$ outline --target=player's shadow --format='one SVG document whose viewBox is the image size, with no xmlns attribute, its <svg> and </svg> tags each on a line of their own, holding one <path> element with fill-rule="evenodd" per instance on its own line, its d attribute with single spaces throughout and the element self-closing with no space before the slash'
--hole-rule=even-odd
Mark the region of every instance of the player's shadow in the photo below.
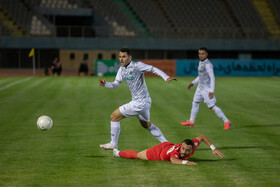
<svg viewBox="0 0 280 187">
<path fill-rule="evenodd" d="M 280 124 L 265 124 L 263 125 L 246 125 L 242 126 L 244 125 L 237 127 L 240 128 L 263 128 L 272 127 L 276 127 L 280 126 Z"/>
<path fill-rule="evenodd" d="M 218 148 L 221 150 L 230 149 L 263 149 L 268 150 L 266 149 L 273 150 L 279 150 L 279 149 L 278 147 L 270 146 L 235 146 L 237 147 L 233 146 L 231 147 L 222 147 Z"/>
<path fill-rule="evenodd" d="M 85 157 L 94 158 L 99 158 L 110 157 L 110 156 L 98 155 L 89 155 Z M 111 156 L 111 157 L 112 157 L 113 156 Z"/>
<path fill-rule="evenodd" d="M 266 149 L 273 150 L 280 150 L 280 148 L 272 146 L 230 146 L 226 147 L 218 147 L 216 148 L 220 150 L 233 149 L 263 149 L 268 150 Z M 202 148 L 200 149 L 195 150 L 198 151 L 207 151 L 205 150 L 209 151 L 209 148 Z"/>
<path fill-rule="evenodd" d="M 216 160 L 212 159 L 201 159 L 195 158 L 191 158 L 188 160 L 195 162 L 225 162 L 237 160 L 234 158 L 226 158 L 214 159 Z M 219 157 L 218 155 L 217 158 Z"/>
</svg>

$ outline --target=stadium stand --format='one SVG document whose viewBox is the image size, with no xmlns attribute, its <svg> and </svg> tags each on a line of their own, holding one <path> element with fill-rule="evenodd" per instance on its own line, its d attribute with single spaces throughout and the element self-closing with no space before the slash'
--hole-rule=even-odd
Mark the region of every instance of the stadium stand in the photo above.
<svg viewBox="0 0 280 187">
<path fill-rule="evenodd" d="M 70 3 L 69 1 L 65 0 L 43 0 L 41 1 L 40 2 L 39 7 L 44 8 L 48 8 L 65 9 L 77 9 L 78 7 L 78 5 L 74 3 Z"/>
<path fill-rule="evenodd" d="M 174 39 L 214 39 L 265 38 L 269 38 L 270 34 L 264 22 L 254 6 L 253 0 L 199 0 L 190 0 L 186 1 L 178 0 L 121 0 L 117 1 L 109 0 L 7 0 L 0 0 L 0 20 L 2 20 L 1 33 L 9 34 L 4 28 L 11 30 L 6 24 L 1 17 L 1 12 L 14 22 L 18 26 L 18 30 L 22 31 L 22 35 L 44 36 L 89 37 L 126 37 L 135 38 L 144 37 Z M 61 25 L 53 20 L 62 16 L 69 18 L 86 9 L 91 15 L 85 15 L 94 19 L 90 24 L 82 25 L 82 23 L 78 25 Z M 279 10 L 280 4 L 278 0 L 267 0 L 279 24 L 280 16 Z M 75 31 L 80 32 L 80 34 L 69 34 Z M 84 32 L 85 28 L 89 28 L 88 32 Z"/>
<path fill-rule="evenodd" d="M 280 35 L 280 27 L 278 26 L 277 19 L 273 12 L 273 8 L 269 5 L 268 1 L 264 0 L 252 0 L 253 3 L 255 7 L 262 19 L 265 24 L 267 29 L 269 32 L 271 36 L 271 38 L 279 37 Z"/>
<path fill-rule="evenodd" d="M 157 5 L 157 2 L 153 1 L 145 0 L 140 1 L 136 0 L 127 0 L 127 1 L 132 8 L 134 12 L 138 15 L 141 20 L 145 25 L 152 35 L 154 37 L 159 37 L 164 38 L 172 36 L 176 36 L 175 28 L 173 28 L 171 23 L 165 17 L 164 12 L 159 9 Z"/>
<path fill-rule="evenodd" d="M 194 0 L 184 1 L 176 0 L 172 1 L 168 0 L 159 1 L 162 6 L 164 10 L 170 18 L 177 18 L 172 20 L 178 32 L 179 37 L 188 38 L 227 38 L 229 33 L 234 31 L 235 26 L 232 20 L 226 13 L 222 8 L 218 0 L 210 0 L 212 1 L 204 0 L 198 1 Z"/>
<path fill-rule="evenodd" d="M 113 30 L 111 34 L 113 36 L 124 37 L 122 36 L 131 37 L 136 35 L 136 34 L 134 29 L 132 28 L 127 19 L 124 15 L 120 10 L 120 9 L 113 1 L 95 0 L 89 0 L 87 1 L 92 9 L 105 20 L 110 25 Z"/>
<path fill-rule="evenodd" d="M 244 38 L 266 38 L 270 35 L 262 19 L 256 10 L 252 2 L 247 0 L 233 0 L 235 1 L 230 0 L 226 0 L 226 1 L 229 5 L 238 21 L 241 26 L 241 28 L 245 34 Z"/>
<path fill-rule="evenodd" d="M 268 2 L 269 4 L 272 9 L 272 10 L 276 17 L 278 22 L 278 26 L 280 23 L 280 1 L 278 0 L 268 0 Z"/>
<path fill-rule="evenodd" d="M 3 22 L 0 22 L 0 35 L 3 36 L 10 35 L 11 33 L 11 32 L 6 26 L 1 23 Z"/>
<path fill-rule="evenodd" d="M 39 36 L 46 35 L 52 35 L 54 30 L 54 28 L 48 22 L 44 17 L 31 11 L 24 5 L 22 1 L 14 0 L 4 1 L 6 0 L 0 0 L 0 4 L 3 9 L 3 13 L 7 15 L 8 15 L 8 19 L 12 20 L 18 27 L 19 30 L 22 30 L 25 35 L 41 35 Z"/>
<path fill-rule="evenodd" d="M 280 0 L 274 0 L 0 0 L 0 67 L 30 67 L 30 59 L 26 59 L 26 53 L 35 47 L 39 66 L 44 67 L 50 62 L 54 56 L 60 56 L 63 50 L 69 51 L 64 57 L 70 62 L 79 62 L 79 56 L 74 56 L 87 50 L 91 60 L 103 55 L 104 59 L 111 59 L 112 51 L 108 55 L 104 54 L 111 50 L 115 51 L 122 47 L 128 47 L 133 50 L 134 58 L 158 59 L 189 58 L 197 58 L 196 50 L 203 45 L 212 50 L 211 55 L 217 58 L 279 58 L 280 36 L 280 25 Z M 262 2 L 268 5 L 265 10 L 260 10 Z M 273 17 L 273 24 L 268 24 L 269 17 Z M 268 16 L 261 13 L 269 11 Z"/>
</svg>

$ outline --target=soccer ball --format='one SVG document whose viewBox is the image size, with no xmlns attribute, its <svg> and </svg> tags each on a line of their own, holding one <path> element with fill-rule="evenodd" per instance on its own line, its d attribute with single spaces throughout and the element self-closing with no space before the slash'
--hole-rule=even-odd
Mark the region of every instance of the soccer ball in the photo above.
<svg viewBox="0 0 280 187">
<path fill-rule="evenodd" d="M 37 126 L 40 130 L 45 131 L 49 130 L 53 126 L 53 122 L 51 118 L 49 116 L 43 115 L 44 116 L 40 116 L 37 121 Z"/>
</svg>

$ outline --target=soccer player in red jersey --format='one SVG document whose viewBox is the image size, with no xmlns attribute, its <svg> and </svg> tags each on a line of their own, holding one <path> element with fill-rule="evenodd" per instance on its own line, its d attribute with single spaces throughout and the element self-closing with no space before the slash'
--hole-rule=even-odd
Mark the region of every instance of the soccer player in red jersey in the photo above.
<svg viewBox="0 0 280 187">
<path fill-rule="evenodd" d="M 212 150 L 214 156 L 218 155 L 222 158 L 225 155 L 217 149 L 215 147 L 205 135 L 199 135 L 199 136 L 193 139 L 194 140 L 187 139 L 182 142 L 183 143 L 178 144 L 174 144 L 170 142 L 164 142 L 155 146 L 151 148 L 146 149 L 142 151 L 138 152 L 132 150 L 120 151 L 118 149 L 114 149 L 113 152 L 115 157 L 121 157 L 131 159 L 153 160 L 171 161 L 173 165 L 174 164 L 176 164 L 197 165 L 197 163 L 188 160 L 194 153 L 197 148 L 200 144 L 202 142 L 203 142 L 209 146 Z"/>
</svg>

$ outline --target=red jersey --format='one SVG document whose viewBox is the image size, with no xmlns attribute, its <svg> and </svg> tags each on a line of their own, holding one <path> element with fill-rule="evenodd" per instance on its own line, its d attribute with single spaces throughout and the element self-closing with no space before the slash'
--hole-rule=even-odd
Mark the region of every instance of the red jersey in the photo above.
<svg viewBox="0 0 280 187">
<path fill-rule="evenodd" d="M 164 142 L 151 148 L 147 149 L 146 155 L 149 161 L 150 160 L 158 160 L 171 161 L 169 160 L 173 157 L 184 160 L 188 160 L 194 153 L 198 146 L 199 146 L 200 143 L 196 138 L 192 140 L 194 143 L 193 151 L 187 158 L 183 159 L 180 156 L 180 151 L 182 144 L 183 143 L 178 144 L 174 144 L 170 142 Z"/>
</svg>

